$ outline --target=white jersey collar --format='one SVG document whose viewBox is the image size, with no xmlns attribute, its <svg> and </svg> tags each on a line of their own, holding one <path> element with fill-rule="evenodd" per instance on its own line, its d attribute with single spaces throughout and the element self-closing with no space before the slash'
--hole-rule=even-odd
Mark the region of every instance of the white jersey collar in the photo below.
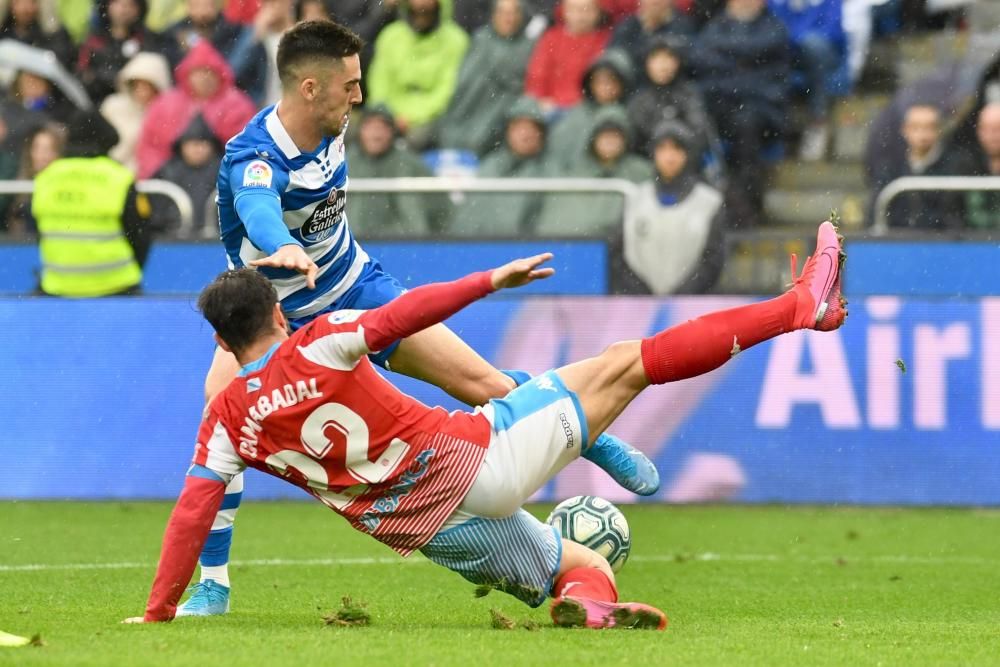
<svg viewBox="0 0 1000 667">
<path fill-rule="evenodd" d="M 278 115 L 278 104 L 276 104 L 271 112 L 267 117 L 265 121 L 265 127 L 277 146 L 288 159 L 294 159 L 302 154 L 282 124 Z"/>
</svg>

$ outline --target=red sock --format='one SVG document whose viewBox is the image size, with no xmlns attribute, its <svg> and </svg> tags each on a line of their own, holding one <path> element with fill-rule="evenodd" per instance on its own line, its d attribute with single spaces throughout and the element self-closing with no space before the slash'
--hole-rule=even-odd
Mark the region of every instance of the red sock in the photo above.
<svg viewBox="0 0 1000 667">
<path fill-rule="evenodd" d="M 553 588 L 553 597 L 557 598 L 566 595 L 582 597 L 601 601 L 618 602 L 618 593 L 615 585 L 607 575 L 597 568 L 579 567 L 569 570 L 557 579 Z"/>
<path fill-rule="evenodd" d="M 652 384 L 660 384 L 694 377 L 718 368 L 733 356 L 734 350 L 741 351 L 783 333 L 794 330 L 793 322 L 797 298 L 792 291 L 767 301 L 711 313 L 670 328 L 641 341 L 641 353 L 643 365 L 647 377 Z"/>
</svg>

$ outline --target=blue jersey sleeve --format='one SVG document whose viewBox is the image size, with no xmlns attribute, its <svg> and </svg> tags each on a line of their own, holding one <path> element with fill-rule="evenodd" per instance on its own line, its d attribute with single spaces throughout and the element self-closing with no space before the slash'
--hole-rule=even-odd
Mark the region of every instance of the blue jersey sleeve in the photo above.
<svg viewBox="0 0 1000 667">
<path fill-rule="evenodd" d="M 288 174 L 282 168 L 256 156 L 255 158 L 234 162 L 230 167 L 229 177 L 234 195 L 233 200 L 237 215 L 244 226 L 249 240 L 262 251 L 271 255 L 281 246 L 291 244 L 301 245 L 291 235 L 283 219 L 280 195 L 288 185 Z"/>
</svg>

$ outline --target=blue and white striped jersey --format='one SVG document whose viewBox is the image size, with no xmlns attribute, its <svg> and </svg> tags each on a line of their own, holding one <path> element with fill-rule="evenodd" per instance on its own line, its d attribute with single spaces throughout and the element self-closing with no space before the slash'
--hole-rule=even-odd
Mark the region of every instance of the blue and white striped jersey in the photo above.
<svg viewBox="0 0 1000 667">
<path fill-rule="evenodd" d="M 307 289 L 304 275 L 291 270 L 265 267 L 260 269 L 275 287 L 286 314 L 292 319 L 312 316 L 328 307 L 351 287 L 362 273 L 369 257 L 355 241 L 350 231 L 345 210 L 348 177 L 343 136 L 325 138 L 314 152 L 301 153 L 279 120 L 275 105 L 263 109 L 247 125 L 243 131 L 228 142 L 218 177 L 218 200 L 221 235 L 231 268 L 245 267 L 250 261 L 268 256 L 291 239 L 301 245 L 319 268 L 315 290 Z M 282 220 L 274 220 L 274 228 L 255 232 L 253 239 L 237 212 L 237 202 L 247 194 L 259 195 L 263 189 L 280 200 Z"/>
</svg>

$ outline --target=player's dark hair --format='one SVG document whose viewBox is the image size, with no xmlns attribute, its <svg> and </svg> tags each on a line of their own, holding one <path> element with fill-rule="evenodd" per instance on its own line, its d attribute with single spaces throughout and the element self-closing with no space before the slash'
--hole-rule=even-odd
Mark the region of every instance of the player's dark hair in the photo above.
<svg viewBox="0 0 1000 667">
<path fill-rule="evenodd" d="M 297 68 L 306 62 L 324 59 L 332 59 L 337 60 L 360 53 L 364 45 L 361 38 L 346 27 L 332 21 L 317 20 L 300 22 L 283 34 L 279 42 L 276 59 L 279 78 L 284 86 L 297 83 Z"/>
<path fill-rule="evenodd" d="M 222 340 L 236 353 L 244 350 L 260 337 L 270 332 L 273 326 L 272 313 L 277 300 L 277 293 L 267 278 L 253 268 L 242 268 L 223 272 L 201 292 L 197 303 L 197 307 Z"/>
</svg>

